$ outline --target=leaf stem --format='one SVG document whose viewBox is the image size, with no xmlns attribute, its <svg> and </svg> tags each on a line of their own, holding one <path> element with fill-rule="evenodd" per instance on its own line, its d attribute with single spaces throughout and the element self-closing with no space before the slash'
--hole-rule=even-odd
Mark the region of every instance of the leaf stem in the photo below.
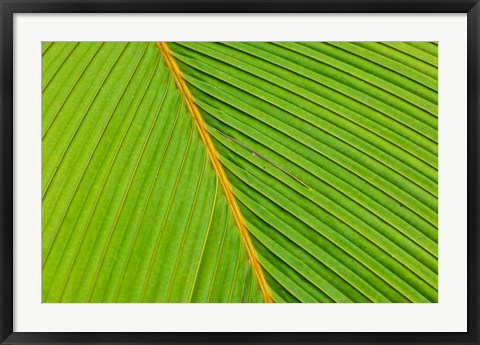
<svg viewBox="0 0 480 345">
<path fill-rule="evenodd" d="M 160 52 L 163 58 L 165 63 L 171 72 L 177 86 L 184 100 L 188 110 L 193 119 L 198 131 L 200 137 L 206 148 L 210 161 L 219 180 L 233 216 L 234 222 L 239 232 L 245 247 L 248 259 L 254 272 L 265 302 L 269 303 L 273 302 L 272 297 L 267 284 L 261 267 L 258 261 L 257 255 L 248 232 L 246 225 L 235 198 L 229 181 L 218 158 L 218 154 L 209 135 L 205 122 L 196 105 L 192 94 L 188 87 L 176 62 L 166 42 L 156 42 L 156 45 Z"/>
</svg>

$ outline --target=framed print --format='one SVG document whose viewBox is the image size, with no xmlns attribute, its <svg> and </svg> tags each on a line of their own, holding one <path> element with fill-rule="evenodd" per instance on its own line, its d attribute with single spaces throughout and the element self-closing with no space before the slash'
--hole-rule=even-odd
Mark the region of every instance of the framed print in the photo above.
<svg viewBox="0 0 480 345">
<path fill-rule="evenodd" d="M 320 344 L 425 343 L 478 344 L 478 232 L 477 213 L 478 175 L 479 5 L 477 1 L 317 1 L 308 2 L 96 1 L 2 1 L 2 127 L 1 341 L 6 344 L 39 343 L 316 343 Z"/>
</svg>

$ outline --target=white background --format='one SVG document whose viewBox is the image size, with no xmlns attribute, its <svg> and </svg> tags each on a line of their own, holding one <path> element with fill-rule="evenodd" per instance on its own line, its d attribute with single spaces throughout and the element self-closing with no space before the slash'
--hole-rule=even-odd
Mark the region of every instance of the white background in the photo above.
<svg viewBox="0 0 480 345">
<path fill-rule="evenodd" d="M 333 15 L 329 14 L 247 15 L 127 15 L 17 14 L 14 18 L 14 85 L 15 137 L 14 274 L 14 332 L 49 331 L 317 331 L 420 331 L 465 332 L 467 316 L 466 262 L 467 216 L 467 122 L 466 98 L 467 64 L 466 15 L 461 14 L 433 15 Z M 41 41 L 63 41 L 167 41 L 182 40 L 203 41 L 234 40 L 251 41 L 353 41 L 359 40 L 378 41 L 439 41 L 439 281 L 439 304 L 276 304 L 270 305 L 208 304 L 41 304 Z"/>
</svg>

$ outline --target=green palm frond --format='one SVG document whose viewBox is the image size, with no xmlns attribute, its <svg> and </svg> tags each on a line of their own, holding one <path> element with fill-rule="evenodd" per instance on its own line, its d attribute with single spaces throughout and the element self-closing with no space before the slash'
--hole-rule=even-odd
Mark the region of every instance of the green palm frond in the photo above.
<svg viewBox="0 0 480 345">
<path fill-rule="evenodd" d="M 56 42 L 43 44 L 42 85 L 42 300 L 46 302 L 268 302 L 271 296 L 275 302 L 436 302 L 438 298 L 438 45 L 428 42 L 226 42 L 218 43 L 180 42 L 157 46 L 153 43 Z"/>
</svg>

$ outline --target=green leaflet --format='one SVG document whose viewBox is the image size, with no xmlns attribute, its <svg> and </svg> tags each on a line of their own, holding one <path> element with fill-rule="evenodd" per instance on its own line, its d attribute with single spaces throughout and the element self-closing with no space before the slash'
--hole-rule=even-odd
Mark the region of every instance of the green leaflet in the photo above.
<svg viewBox="0 0 480 345">
<path fill-rule="evenodd" d="M 225 199 L 196 130 L 170 74 L 153 43 L 55 43 L 43 43 L 42 79 L 42 302 L 261 302 L 262 298 Z"/>
<path fill-rule="evenodd" d="M 208 125 L 239 202 L 275 300 L 311 302 L 436 302 L 438 298 L 438 253 L 437 94 L 436 47 L 429 43 L 256 43 L 206 43 L 181 42 L 169 44 Z"/>
<path fill-rule="evenodd" d="M 428 42 L 249 42 L 199 43 L 193 42 L 168 43 L 206 123 L 238 203 L 275 302 L 436 302 L 438 298 L 438 46 Z M 264 301 L 219 183 L 180 92 L 154 43 L 44 42 L 42 52 L 42 302 L 260 302 Z"/>
</svg>

